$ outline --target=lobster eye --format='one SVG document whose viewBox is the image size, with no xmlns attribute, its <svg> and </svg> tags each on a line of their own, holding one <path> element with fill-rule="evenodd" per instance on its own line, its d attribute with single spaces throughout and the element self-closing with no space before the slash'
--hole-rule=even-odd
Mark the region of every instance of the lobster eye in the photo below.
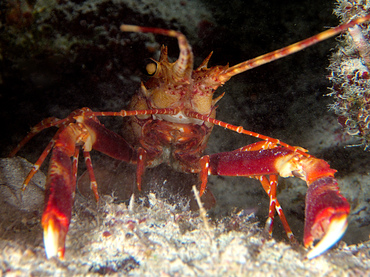
<svg viewBox="0 0 370 277">
<path fill-rule="evenodd" d="M 157 71 L 158 66 L 157 62 L 152 59 L 146 59 L 144 62 L 143 68 L 144 74 L 148 75 L 149 76 L 154 76 Z"/>
</svg>

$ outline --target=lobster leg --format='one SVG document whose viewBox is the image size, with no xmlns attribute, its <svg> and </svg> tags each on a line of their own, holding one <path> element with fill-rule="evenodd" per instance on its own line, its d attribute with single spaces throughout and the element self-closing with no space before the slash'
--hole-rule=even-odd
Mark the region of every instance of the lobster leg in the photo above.
<svg viewBox="0 0 370 277">
<path fill-rule="evenodd" d="M 85 162 L 89 174 L 90 182 L 90 187 L 94 194 L 96 201 L 99 201 L 99 196 L 97 188 L 98 187 L 92 165 L 90 153 L 89 151 L 84 151 L 83 154 L 84 154 Z M 76 180 L 75 181 L 76 183 Z"/>
<path fill-rule="evenodd" d="M 296 151 L 283 147 L 268 146 L 265 150 L 246 151 L 247 147 L 242 148 L 234 151 L 215 154 L 202 157 L 201 162 L 202 170 L 200 176 L 202 181 L 201 188 L 201 193 L 205 190 L 208 175 L 238 176 L 255 177 L 266 175 L 270 176 L 279 174 L 282 177 L 296 176 L 307 182 L 308 188 L 306 199 L 304 242 L 305 247 L 311 247 L 315 240 L 322 240 L 308 253 L 307 257 L 311 259 L 323 253 L 338 241 L 345 232 L 347 225 L 347 218 L 350 208 L 349 204 L 345 198 L 340 194 L 337 183 L 334 177 L 335 170 L 331 168 L 326 162 L 306 154 L 299 150 Z M 273 200 L 273 188 L 268 188 L 272 183 L 267 180 L 261 179 L 265 189 Z M 271 203 L 270 207 L 269 220 L 273 219 L 272 210 L 273 206 L 277 207 L 275 199 L 275 204 Z"/>
<path fill-rule="evenodd" d="M 268 218 L 266 222 L 266 226 L 265 228 L 268 232 L 271 237 L 272 233 L 274 220 L 275 209 L 276 209 L 288 237 L 292 243 L 296 243 L 296 241 L 288 223 L 279 202 L 278 201 L 276 197 L 277 179 L 277 175 L 270 175 L 268 180 L 267 176 L 262 176 L 258 177 L 263 187 L 269 196 L 270 199 L 269 214 Z"/>
<path fill-rule="evenodd" d="M 30 140 L 37 134 L 43 130 L 48 128 L 52 126 L 55 126 L 60 127 L 61 124 L 57 124 L 61 122 L 61 120 L 59 119 L 54 117 L 50 117 L 43 120 L 38 124 L 31 129 L 31 130 L 27 135 L 13 150 L 9 155 L 9 157 L 14 157 L 19 150 Z"/>
</svg>

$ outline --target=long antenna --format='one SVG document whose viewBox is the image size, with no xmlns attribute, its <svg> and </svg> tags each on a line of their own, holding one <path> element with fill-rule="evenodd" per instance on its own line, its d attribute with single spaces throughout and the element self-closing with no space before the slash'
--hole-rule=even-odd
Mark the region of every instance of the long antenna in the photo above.
<svg viewBox="0 0 370 277">
<path fill-rule="evenodd" d="M 276 60 L 302 50 L 310 46 L 334 36 L 348 29 L 349 28 L 367 21 L 370 19 L 370 14 L 363 17 L 350 21 L 350 22 L 333 28 L 322 32 L 309 38 L 303 40 L 288 46 L 266 54 L 257 57 L 238 64 L 233 66 L 229 68 L 219 75 L 218 79 L 223 83 L 229 80 L 233 76 L 262 65 Z"/>
</svg>

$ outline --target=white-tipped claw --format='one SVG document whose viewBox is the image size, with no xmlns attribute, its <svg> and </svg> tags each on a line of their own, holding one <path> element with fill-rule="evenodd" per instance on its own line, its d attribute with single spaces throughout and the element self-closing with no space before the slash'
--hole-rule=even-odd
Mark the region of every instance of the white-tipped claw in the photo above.
<svg viewBox="0 0 370 277">
<path fill-rule="evenodd" d="M 316 246 L 307 253 L 307 257 L 308 259 L 312 259 L 320 255 L 326 251 L 330 248 L 338 241 L 339 241 L 345 232 L 348 224 L 347 219 L 347 214 L 343 214 L 343 215 L 336 217 L 332 219 L 331 220 L 329 227 L 325 235 L 324 236 Z"/>
<path fill-rule="evenodd" d="M 52 218 L 50 218 L 43 224 L 44 226 L 44 231 L 43 236 L 45 252 L 47 259 L 49 259 L 53 257 L 56 257 L 60 259 L 64 259 L 64 252 L 65 248 L 64 246 L 66 233 L 60 225 L 59 222 Z"/>
<path fill-rule="evenodd" d="M 47 259 L 49 259 L 52 257 L 57 257 L 58 255 L 58 243 L 59 239 L 58 238 L 59 234 L 55 229 L 55 225 L 53 221 L 54 220 L 49 220 L 45 226 L 44 229 L 44 236 L 43 236 L 45 251 Z"/>
</svg>

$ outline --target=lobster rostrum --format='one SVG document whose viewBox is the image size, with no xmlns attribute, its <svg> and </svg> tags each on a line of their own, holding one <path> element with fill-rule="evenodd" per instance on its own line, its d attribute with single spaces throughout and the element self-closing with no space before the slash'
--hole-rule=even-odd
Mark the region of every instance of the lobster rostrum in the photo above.
<svg viewBox="0 0 370 277">
<path fill-rule="evenodd" d="M 177 31 L 127 25 L 121 25 L 121 31 L 132 32 L 154 33 L 177 38 L 180 51 L 179 57 L 175 63 L 168 62 L 167 47 L 162 47 L 159 61 L 152 60 L 146 67 L 148 74 L 153 77 L 140 87 L 139 91 L 134 95 L 127 109 L 117 112 L 94 112 L 86 107 L 72 112 L 66 119 L 47 118 L 34 127 L 12 152 L 9 156 L 14 156 L 33 136 L 46 128 L 53 126 L 60 128 L 43 152 L 24 182 L 24 189 L 52 149 L 52 154 L 49 167 L 46 187 L 45 206 L 41 221 L 44 232 L 44 244 L 47 258 L 54 257 L 64 258 L 66 236 L 68 231 L 75 192 L 77 175 L 77 163 L 81 145 L 89 174 L 91 187 L 98 202 L 99 196 L 89 151 L 94 149 L 119 160 L 136 164 L 136 183 L 140 191 L 141 181 L 146 167 L 153 167 L 165 162 L 180 172 L 199 173 L 200 179 L 200 196 L 205 192 L 208 175 L 241 176 L 256 178 L 260 181 L 270 200 L 266 230 L 271 234 L 276 210 L 290 239 L 295 240 L 276 196 L 276 191 L 278 176 L 285 177 L 294 176 L 306 181 L 308 188 L 306 198 L 304 235 L 304 247 L 312 247 L 317 239 L 321 241 L 307 253 L 307 258 L 313 258 L 323 253 L 339 240 L 346 230 L 350 205 L 340 193 L 334 175 L 336 170 L 330 168 L 328 163 L 309 154 L 302 148 L 294 147 L 275 139 L 246 130 L 242 127 L 225 123 L 216 119 L 216 104 L 222 97 L 213 98 L 214 92 L 232 77 L 245 71 L 286 56 L 340 33 L 348 28 L 364 22 L 370 19 L 370 14 L 276 51 L 258 57 L 233 66 L 216 66 L 208 68 L 207 65 L 212 53 L 205 59 L 199 67 L 193 70 L 193 54 L 185 36 Z M 215 124 L 236 132 L 261 139 L 261 141 L 232 151 L 208 155 L 203 155 L 209 137 Z M 98 120 L 97 116 L 113 116 L 128 117 L 125 128 L 128 136 L 126 140 L 117 134 L 105 128 Z"/>
</svg>

